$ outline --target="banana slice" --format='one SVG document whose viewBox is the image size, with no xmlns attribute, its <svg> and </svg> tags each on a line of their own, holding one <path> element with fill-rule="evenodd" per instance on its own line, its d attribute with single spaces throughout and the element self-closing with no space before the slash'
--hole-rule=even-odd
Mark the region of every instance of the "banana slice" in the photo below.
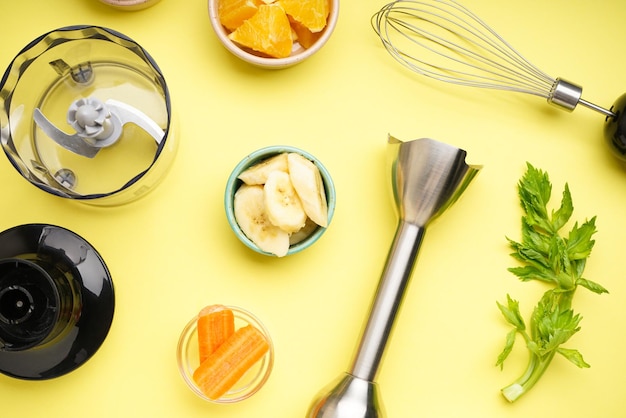
<svg viewBox="0 0 626 418">
<path fill-rule="evenodd" d="M 289 240 L 290 245 L 294 245 L 300 243 L 311 235 L 319 226 L 309 218 L 307 217 L 305 224 L 301 229 L 291 234 Z"/>
<path fill-rule="evenodd" d="M 249 168 L 240 174 L 238 178 L 246 184 L 250 185 L 265 184 L 270 173 L 274 171 L 281 171 L 286 173 L 288 170 L 287 153 L 282 153 L 269 158 Z"/>
<path fill-rule="evenodd" d="M 323 227 L 328 227 L 328 209 L 325 191 L 321 175 L 318 168 L 311 161 L 299 154 L 290 152 L 287 156 L 289 174 L 292 183 L 302 203 L 306 215 L 317 224 Z"/>
<path fill-rule="evenodd" d="M 285 231 L 271 223 L 265 208 L 265 199 L 263 186 L 257 185 L 248 185 L 244 184 L 237 191 L 234 196 L 234 213 L 236 221 L 246 236 L 256 244 L 263 251 L 274 254 L 279 257 L 285 256 L 289 248 L 289 234 Z"/>
<path fill-rule="evenodd" d="M 299 197 L 295 190 L 288 173 L 281 171 L 274 171 L 269 174 L 266 182 L 263 188 L 265 207 L 270 221 L 278 227 L 288 233 L 292 233 L 301 229 L 305 224 L 307 217 Z"/>
</svg>

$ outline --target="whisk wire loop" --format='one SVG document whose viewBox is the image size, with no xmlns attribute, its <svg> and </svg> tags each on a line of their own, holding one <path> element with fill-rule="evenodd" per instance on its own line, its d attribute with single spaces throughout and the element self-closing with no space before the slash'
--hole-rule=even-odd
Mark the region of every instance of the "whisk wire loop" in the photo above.
<svg viewBox="0 0 626 418">
<path fill-rule="evenodd" d="M 389 54 L 401 64 L 415 72 L 440 81 L 460 85 L 525 93 L 546 98 L 548 102 L 571 112 L 579 104 L 612 118 L 617 116 L 612 110 L 608 110 L 582 99 L 582 88 L 559 78 L 554 79 L 527 60 L 494 30 L 476 15 L 455 0 L 395 0 L 383 7 L 371 17 L 371 24 Z"/>
<path fill-rule="evenodd" d="M 454 54 L 450 54 L 439 52 L 422 42 L 415 40 L 415 42 L 424 48 L 432 52 L 457 63 L 463 64 L 470 68 L 478 70 L 480 73 L 473 73 L 425 63 L 423 60 L 415 59 L 415 61 L 419 62 L 425 66 L 438 69 L 446 75 L 453 74 L 470 77 L 480 81 L 480 86 L 484 87 L 485 83 L 492 84 L 491 77 L 497 77 L 503 82 L 510 83 L 505 87 L 510 88 L 517 86 L 521 89 L 525 87 L 520 85 L 519 78 L 530 84 L 525 86 L 527 91 L 529 85 L 533 85 L 538 88 L 544 87 L 533 78 L 517 72 L 492 58 L 487 54 L 482 54 L 476 51 L 471 50 L 458 44 L 454 44 L 447 40 L 431 32 L 427 32 L 416 27 L 403 24 L 400 22 L 395 22 L 413 31 L 413 33 L 429 40 L 437 40 L 439 44 L 444 46 Z M 458 32 L 455 35 L 465 42 L 470 42 L 469 38 Z M 458 56 L 470 57 L 471 61 L 465 62 Z M 503 55 L 502 58 L 509 58 L 508 55 Z M 499 46 L 491 44 L 492 47 L 496 48 Z M 506 61 L 509 65 L 512 61 Z M 423 19 L 431 22 L 431 20 Z"/>
<path fill-rule="evenodd" d="M 419 73 L 446 82 L 477 87 L 510 90 L 546 97 L 555 81 L 528 61 L 481 19 L 463 6 L 452 0 L 410 1 L 399 0 L 388 4 L 372 17 L 372 26 L 391 55 L 402 64 Z M 421 58 L 415 51 L 420 51 L 432 59 Z M 445 58 L 448 64 L 438 64 L 441 58 Z M 409 53 L 404 47 L 414 49 Z"/>
<path fill-rule="evenodd" d="M 503 38 L 480 18 L 468 9 L 458 3 L 453 2 L 449 5 L 467 16 L 478 25 L 476 27 L 464 19 L 459 19 L 463 22 L 466 23 L 473 29 L 470 33 L 481 39 L 487 45 L 491 46 L 505 57 L 509 63 L 513 63 L 517 67 L 533 75 L 538 79 L 545 82 L 552 83 L 553 79 L 531 63 L 526 59 Z M 505 66 L 500 67 L 507 72 L 509 69 Z M 459 29 L 463 29 L 463 25 L 458 25 Z M 514 73 L 523 76 L 523 73 Z M 528 79 L 532 79 L 530 76 Z"/>
<path fill-rule="evenodd" d="M 388 4 L 372 17 L 372 25 L 388 52 L 399 62 L 417 73 L 445 82 L 475 87 L 505 90 L 526 93 L 548 98 L 551 88 L 556 81 L 529 62 L 482 20 L 463 6 L 453 0 L 408 1 L 398 0 Z"/>
</svg>

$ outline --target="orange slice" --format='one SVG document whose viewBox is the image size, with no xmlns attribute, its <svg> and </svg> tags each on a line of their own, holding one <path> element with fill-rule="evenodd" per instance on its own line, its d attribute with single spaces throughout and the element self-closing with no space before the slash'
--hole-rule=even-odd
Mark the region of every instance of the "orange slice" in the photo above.
<svg viewBox="0 0 626 418">
<path fill-rule="evenodd" d="M 296 21 L 307 28 L 314 33 L 322 31 L 325 27 L 327 23 L 327 19 L 330 11 L 329 0 L 279 0 L 280 5 L 284 8 L 285 12 L 289 15 Z"/>
<path fill-rule="evenodd" d="M 308 28 L 296 21 L 290 16 L 288 16 L 293 30 L 295 32 L 297 41 L 303 48 L 307 49 L 313 45 L 321 36 L 322 32 L 312 33 Z"/>
<path fill-rule="evenodd" d="M 288 57 L 291 53 L 293 43 L 291 26 L 284 9 L 276 3 L 260 5 L 256 14 L 242 23 L 236 30 L 229 34 L 229 38 L 235 42 L 241 45 L 276 58 L 281 58 Z"/>
<path fill-rule="evenodd" d="M 250 18 L 258 11 L 258 7 L 263 4 L 263 0 L 220 0 L 218 3 L 218 16 L 222 25 L 231 31 L 235 30 L 238 27 L 246 20 Z"/>
</svg>

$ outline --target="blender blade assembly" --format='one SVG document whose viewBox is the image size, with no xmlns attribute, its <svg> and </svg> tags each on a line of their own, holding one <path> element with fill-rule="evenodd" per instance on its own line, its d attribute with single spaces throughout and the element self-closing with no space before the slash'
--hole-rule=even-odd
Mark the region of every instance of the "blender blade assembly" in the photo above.
<svg viewBox="0 0 626 418">
<path fill-rule="evenodd" d="M 99 150 L 112 145 L 119 140 L 123 132 L 124 125 L 128 123 L 134 123 L 148 133 L 156 141 L 157 147 L 164 135 L 164 131 L 151 119 L 141 111 L 121 102 L 111 99 L 104 103 L 94 97 L 75 100 L 69 107 L 67 115 L 67 122 L 75 129 L 76 133 L 72 135 L 67 134 L 56 126 L 45 117 L 39 108 L 34 109 L 34 121 L 51 139 L 64 148 L 77 154 L 90 158 L 95 157 Z"/>
</svg>

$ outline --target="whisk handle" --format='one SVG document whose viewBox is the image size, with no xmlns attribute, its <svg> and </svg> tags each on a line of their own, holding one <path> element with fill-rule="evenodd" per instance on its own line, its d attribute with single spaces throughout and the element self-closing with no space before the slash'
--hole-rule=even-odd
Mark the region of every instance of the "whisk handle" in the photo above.
<svg viewBox="0 0 626 418">
<path fill-rule="evenodd" d="M 613 154 L 619 159 L 624 162 L 626 162 L 626 92 L 616 100 L 611 108 L 614 115 L 613 117 L 607 117 L 604 126 L 604 136 Z"/>
</svg>

